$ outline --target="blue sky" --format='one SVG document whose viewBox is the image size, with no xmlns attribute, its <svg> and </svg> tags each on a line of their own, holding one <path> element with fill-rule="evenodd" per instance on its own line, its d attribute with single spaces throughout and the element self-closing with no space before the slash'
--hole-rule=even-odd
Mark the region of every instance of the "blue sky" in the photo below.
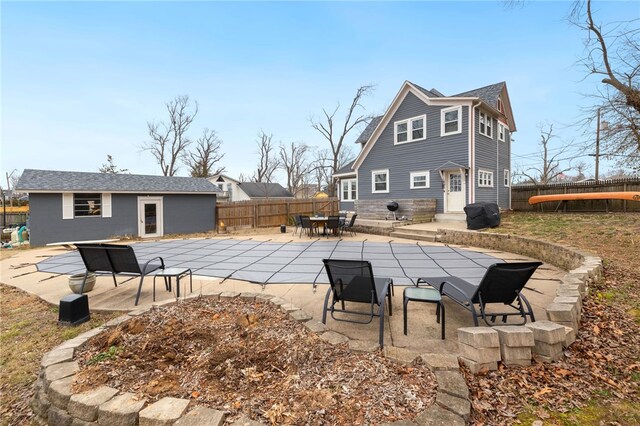
<svg viewBox="0 0 640 426">
<path fill-rule="evenodd" d="M 286 3 L 159 2 L 1 2 L 1 96 L 2 138 L 0 172 L 32 168 L 87 171 L 97 171 L 110 153 L 118 166 L 140 174 L 161 174 L 153 157 L 139 148 L 148 139 L 146 121 L 165 119 L 163 103 L 183 93 L 198 101 L 201 109 L 190 134 L 194 137 L 205 127 L 217 130 L 226 153 L 223 163 L 231 176 L 252 172 L 258 159 L 255 141 L 260 130 L 273 134 L 276 141 L 324 145 L 320 135 L 310 127 L 309 118 L 338 103 L 347 106 L 358 86 L 367 83 L 377 84 L 376 91 L 362 102 L 369 113 L 383 113 L 405 80 L 452 94 L 506 80 L 518 128 L 515 138 L 513 164 L 527 165 L 537 162 L 530 154 L 538 151 L 539 124 L 553 121 L 563 142 L 587 141 L 578 128 L 567 126 L 580 116 L 580 108 L 589 103 L 580 93 L 594 92 L 598 78 L 584 78 L 584 70 L 575 64 L 581 56 L 583 33 L 565 21 L 570 2 L 525 2 L 523 7 L 505 8 L 504 2 L 324 2 Z M 595 2 L 596 18 L 604 23 L 640 16 L 640 2 Z M 571 148 L 576 157 L 588 151 Z M 178 174 L 187 175 L 187 168 L 183 166 Z M 592 163 L 593 157 L 577 158 Z"/>
</svg>

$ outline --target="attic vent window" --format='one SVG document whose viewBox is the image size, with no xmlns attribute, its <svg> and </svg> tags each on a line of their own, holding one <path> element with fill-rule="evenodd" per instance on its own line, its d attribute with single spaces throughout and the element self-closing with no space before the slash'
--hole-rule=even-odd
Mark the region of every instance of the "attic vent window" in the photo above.
<svg viewBox="0 0 640 426">
<path fill-rule="evenodd" d="M 500 112 L 504 113 L 504 109 L 502 101 L 500 98 L 498 98 L 497 103 L 497 108 Z"/>
<path fill-rule="evenodd" d="M 426 114 L 421 116 L 415 117 L 405 120 L 394 122 L 394 144 L 400 144 L 426 139 Z"/>
</svg>

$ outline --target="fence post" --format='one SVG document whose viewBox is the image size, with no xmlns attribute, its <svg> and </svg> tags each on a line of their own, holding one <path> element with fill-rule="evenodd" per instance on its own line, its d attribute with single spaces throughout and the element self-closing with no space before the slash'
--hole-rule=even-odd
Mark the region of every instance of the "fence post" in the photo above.
<svg viewBox="0 0 640 426">
<path fill-rule="evenodd" d="M 255 203 L 253 205 L 253 219 L 252 228 L 257 228 L 258 220 L 258 215 L 257 213 L 258 209 L 258 205 L 259 204 Z"/>
<path fill-rule="evenodd" d="M 627 200 L 623 200 L 623 212 L 625 212 L 626 214 L 627 208 Z M 627 182 L 623 183 L 623 191 L 625 191 L 626 193 L 627 187 Z"/>
<path fill-rule="evenodd" d="M 289 225 L 288 221 L 290 216 L 290 202 L 288 199 L 285 203 L 285 208 L 286 206 L 285 213 L 286 213 L 285 224 Z"/>
</svg>

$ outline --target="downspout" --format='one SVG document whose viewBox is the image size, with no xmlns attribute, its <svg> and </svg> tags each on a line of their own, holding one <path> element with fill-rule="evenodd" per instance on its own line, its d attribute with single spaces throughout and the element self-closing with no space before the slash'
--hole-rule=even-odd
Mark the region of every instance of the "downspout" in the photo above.
<svg viewBox="0 0 640 426">
<path fill-rule="evenodd" d="M 499 196 L 500 186 L 499 182 L 503 182 L 501 183 L 504 184 L 504 176 L 503 179 L 499 179 L 499 137 L 500 136 L 496 135 L 496 174 L 495 178 L 496 190 L 496 203 L 499 207 Z M 501 126 L 500 125 L 498 120 L 496 120 L 496 129 L 499 133 L 498 126 Z M 506 129 L 505 132 L 506 134 Z"/>
<path fill-rule="evenodd" d="M 471 114 L 471 132 L 470 147 L 471 145 L 470 153 L 470 159 L 469 163 L 470 169 L 469 177 L 470 193 L 470 198 L 469 202 L 474 204 L 475 200 L 475 138 L 476 133 L 475 130 L 475 114 L 477 107 L 482 103 L 479 99 L 472 103 Z"/>
</svg>

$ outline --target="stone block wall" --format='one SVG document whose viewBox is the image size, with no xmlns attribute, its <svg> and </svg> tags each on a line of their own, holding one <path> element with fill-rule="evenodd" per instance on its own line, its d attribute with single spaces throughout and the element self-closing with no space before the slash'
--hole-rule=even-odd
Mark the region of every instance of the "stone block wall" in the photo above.
<svg viewBox="0 0 640 426">
<path fill-rule="evenodd" d="M 436 199 L 393 199 L 398 203 L 399 207 L 395 214 L 399 218 L 403 216 L 415 223 L 431 222 L 435 216 L 436 212 Z M 355 211 L 362 219 L 383 220 L 388 216 L 389 212 L 386 206 L 391 199 L 385 200 L 375 199 L 377 200 L 355 200 Z"/>
</svg>

